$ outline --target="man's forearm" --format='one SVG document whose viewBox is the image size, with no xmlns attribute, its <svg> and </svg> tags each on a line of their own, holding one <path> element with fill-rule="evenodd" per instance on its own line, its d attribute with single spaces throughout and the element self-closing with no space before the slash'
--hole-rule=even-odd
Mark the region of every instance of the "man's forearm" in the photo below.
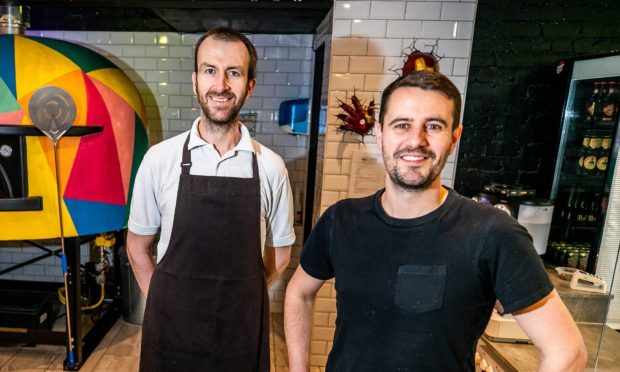
<svg viewBox="0 0 620 372">
<path fill-rule="evenodd" d="M 274 283 L 281 274 L 281 272 L 279 272 L 276 270 L 275 269 L 271 270 L 266 269 L 265 272 L 265 276 L 266 284 L 268 288 Z"/>
<path fill-rule="evenodd" d="M 587 363 L 587 351 L 580 332 L 570 313 L 563 303 L 556 290 L 552 290 L 547 296 L 528 308 L 514 312 L 513 315 L 519 325 L 538 349 L 542 357 L 538 371 L 560 371 L 564 372 L 583 371 Z"/>
<path fill-rule="evenodd" d="M 263 261 L 265 273 L 265 276 L 267 287 L 270 287 L 282 274 L 287 268 L 290 261 L 290 257 L 291 247 L 279 247 L 277 248 L 266 246 L 263 253 Z"/>
<path fill-rule="evenodd" d="M 547 352 L 541 350 L 542 359 L 538 369 L 539 372 L 548 371 L 575 372 L 580 372 L 584 371 L 587 365 L 587 351 L 585 345 L 581 340 L 569 339 L 565 339 L 565 343 L 557 346 L 556 350 L 551 353 Z"/>
<path fill-rule="evenodd" d="M 155 267 L 155 263 L 151 254 L 151 249 L 154 237 L 136 235 L 128 231 L 127 242 L 127 254 L 136 280 L 145 298 L 148 294 L 150 283 Z"/>
<path fill-rule="evenodd" d="M 311 321 L 314 298 L 310 299 L 306 299 L 287 292 L 285 303 L 284 326 L 289 362 L 289 372 L 309 372 L 309 360 L 311 329 L 312 321 Z"/>
<path fill-rule="evenodd" d="M 155 265 L 151 257 L 138 257 L 131 263 L 133 272 L 137 282 L 145 298 L 147 297 L 149 289 L 152 276 L 154 271 Z"/>
<path fill-rule="evenodd" d="M 570 360 L 559 361 L 548 358 L 543 355 L 541 362 L 538 369 L 539 372 L 549 371 L 570 372 L 581 372 L 585 370 L 587 363 L 587 355 L 585 351 L 576 353 Z"/>
</svg>

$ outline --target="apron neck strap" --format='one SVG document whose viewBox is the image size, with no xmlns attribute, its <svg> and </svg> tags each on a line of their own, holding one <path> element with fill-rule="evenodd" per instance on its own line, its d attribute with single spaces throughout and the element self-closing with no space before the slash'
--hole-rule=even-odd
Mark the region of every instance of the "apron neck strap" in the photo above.
<svg viewBox="0 0 620 372">
<path fill-rule="evenodd" d="M 257 157 L 255 152 L 252 152 L 252 157 L 253 163 L 252 161 L 253 178 L 258 181 L 259 179 L 259 174 L 258 170 Z"/>
<path fill-rule="evenodd" d="M 190 138 L 191 132 L 187 137 L 185 142 L 183 146 L 182 160 L 181 165 L 182 170 L 182 174 L 189 174 L 190 169 L 192 164 L 191 159 L 191 153 L 188 147 Z M 253 159 L 252 164 L 253 178 L 258 179 L 259 177 L 258 167 L 256 155 L 256 152 L 252 152 Z"/>
<path fill-rule="evenodd" d="M 183 150 L 181 166 L 182 170 L 182 174 L 188 174 L 192 164 L 191 161 L 191 154 L 188 148 L 191 131 L 190 131 L 185 142 L 183 146 Z"/>
</svg>

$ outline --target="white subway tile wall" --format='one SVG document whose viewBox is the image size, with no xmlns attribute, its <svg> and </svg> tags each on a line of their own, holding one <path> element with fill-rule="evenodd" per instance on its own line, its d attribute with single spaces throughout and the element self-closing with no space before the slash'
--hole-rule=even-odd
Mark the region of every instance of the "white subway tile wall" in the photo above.
<svg viewBox="0 0 620 372">
<path fill-rule="evenodd" d="M 443 2 L 441 8 L 441 19 L 470 21 L 473 21 L 475 17 L 476 5 L 477 4 L 473 3 Z"/>
<path fill-rule="evenodd" d="M 401 39 L 395 38 L 371 38 L 366 40 L 367 48 L 367 55 L 372 56 L 398 56 L 402 54 L 402 43 Z M 354 40 L 357 42 L 361 42 L 366 39 Z M 352 41 L 355 39 L 349 39 L 348 42 Z"/>
<path fill-rule="evenodd" d="M 383 70 L 383 57 L 375 56 L 350 56 L 349 72 L 354 73 L 381 73 Z"/>
<path fill-rule="evenodd" d="M 157 32 L 126 32 L 28 31 L 30 35 L 73 41 L 92 49 L 105 56 L 126 72 L 141 94 L 147 111 L 150 143 L 154 144 L 189 129 L 193 121 L 199 114 L 197 102 L 193 95 L 191 76 L 194 67 L 193 48 L 200 35 Z M 305 190 L 308 141 L 305 136 L 293 136 L 280 131 L 278 123 L 278 111 L 281 102 L 288 99 L 309 98 L 312 81 L 313 46 L 314 34 L 270 35 L 247 35 L 256 46 L 259 59 L 257 66 L 257 83 L 254 95 L 247 100 L 242 113 L 257 113 L 257 139 L 274 150 L 283 157 L 287 167 L 293 189 Z M 59 258 L 50 258 L 0 276 L 0 279 L 36 280 L 62 282 L 62 275 Z M 33 257 L 36 252 L 31 248 L 23 248 L 16 243 L 15 252 L 1 247 L 0 268 L 5 268 Z M 291 269 L 270 290 L 273 311 L 282 311 L 285 286 L 298 260 L 291 264 Z M 83 256 L 84 263 L 89 257 Z M 297 235 L 303 232 L 298 228 Z M 298 238 L 297 253 L 300 245 Z"/>
<path fill-rule="evenodd" d="M 406 19 L 433 20 L 438 20 L 440 19 L 442 3 L 441 1 L 433 1 L 431 2 L 407 2 L 405 14 Z"/>
<path fill-rule="evenodd" d="M 355 93 L 364 103 L 374 98 L 378 106 L 381 91 L 398 76 L 408 53 L 414 48 L 429 53 L 434 45 L 436 55 L 440 56 L 439 70 L 450 78 L 459 89 L 464 100 L 477 1 L 344 1 L 336 0 L 334 4 L 333 34 L 331 54 L 331 72 L 329 78 L 328 111 L 320 194 L 320 212 L 347 196 L 352 151 L 360 149 L 378 151 L 374 136 L 365 136 L 363 145 L 360 136 L 348 133 L 344 134 L 337 130 L 339 123 L 335 115 L 341 112 L 338 100 L 345 100 Z M 323 370 L 332 345 L 336 312 L 334 282 L 330 280 L 326 282 L 318 294 L 314 310 L 310 361 L 314 372 Z M 443 184 L 452 188 L 456 163 L 456 152 L 448 160 L 441 174 Z"/>
<path fill-rule="evenodd" d="M 406 6 L 406 2 L 402 1 L 371 1 L 370 18 L 373 19 L 403 19 L 405 15 Z"/>
<path fill-rule="evenodd" d="M 392 38 L 409 38 L 413 35 L 419 35 L 422 28 L 423 22 L 419 21 L 405 20 L 390 20 L 387 24 L 387 28 L 385 36 Z"/>
<path fill-rule="evenodd" d="M 334 19 L 370 19 L 370 13 L 371 1 L 335 1 L 334 4 Z"/>
<path fill-rule="evenodd" d="M 350 36 L 351 33 L 352 21 L 347 19 L 343 19 L 341 20 L 334 20 L 333 29 L 333 37 L 346 37 Z"/>
<path fill-rule="evenodd" d="M 387 20 L 367 20 L 355 19 L 352 21 L 351 34 L 352 37 L 381 37 L 385 35 L 386 26 Z"/>
<path fill-rule="evenodd" d="M 8 272 L 0 276 L 0 280 L 38 281 L 49 282 L 57 282 L 62 287 L 63 275 L 60 258 L 56 256 L 50 256 L 34 263 Z M 8 269 L 20 263 L 43 256 L 46 252 L 24 242 L 0 242 L 0 270 Z M 36 243 L 41 245 L 52 251 L 59 250 L 60 246 L 59 241 L 40 241 Z M 82 244 L 80 251 L 80 258 L 83 263 L 89 261 L 89 244 Z"/>
</svg>

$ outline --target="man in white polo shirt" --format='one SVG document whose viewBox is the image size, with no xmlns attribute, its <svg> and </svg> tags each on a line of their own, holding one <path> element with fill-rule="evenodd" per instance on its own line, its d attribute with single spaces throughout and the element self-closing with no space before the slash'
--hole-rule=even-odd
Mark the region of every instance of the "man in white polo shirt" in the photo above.
<svg viewBox="0 0 620 372">
<path fill-rule="evenodd" d="M 285 165 L 279 156 L 251 138 L 246 127 L 239 122 L 239 111 L 255 86 L 256 50 L 243 34 L 229 28 L 217 28 L 208 32 L 197 42 L 195 50 L 195 70 L 191 79 L 202 110 L 189 131 L 153 146 L 144 157 L 135 181 L 127 241 L 128 255 L 140 288 L 147 297 L 143 326 L 140 371 L 269 371 L 268 287 L 286 268 L 290 258 L 290 246 L 294 241 L 292 195 Z M 151 248 L 158 231 L 161 237 L 157 245 L 157 264 L 152 260 Z"/>
</svg>

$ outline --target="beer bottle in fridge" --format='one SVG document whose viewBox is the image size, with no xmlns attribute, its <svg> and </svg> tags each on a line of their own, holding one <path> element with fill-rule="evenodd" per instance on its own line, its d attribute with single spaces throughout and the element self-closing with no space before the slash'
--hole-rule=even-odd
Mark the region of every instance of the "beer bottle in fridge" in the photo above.
<svg viewBox="0 0 620 372">
<path fill-rule="evenodd" d="M 601 97 L 600 90 L 600 83 L 595 81 L 593 92 L 587 102 L 586 107 L 586 120 L 589 124 L 595 122 L 595 115 L 597 111 L 600 101 Z"/>
<path fill-rule="evenodd" d="M 579 150 L 578 157 L 578 158 L 577 174 L 585 174 L 584 165 L 584 161 L 586 157 L 586 155 L 589 149 L 591 138 L 591 134 L 589 129 L 584 136 L 582 141 L 582 145 Z"/>
<path fill-rule="evenodd" d="M 599 85 L 599 99 L 597 104 L 595 108 L 594 117 L 594 122 L 596 123 L 600 123 L 602 115 L 602 106 L 603 102 L 608 94 L 608 83 L 606 82 L 600 82 Z"/>
<path fill-rule="evenodd" d="M 588 218 L 590 205 L 590 201 L 588 196 L 586 193 L 582 193 L 580 196 L 577 207 L 576 221 L 577 225 L 582 226 L 586 225 L 588 222 Z"/>
<path fill-rule="evenodd" d="M 605 134 L 602 138 L 601 145 L 598 151 L 597 159 L 596 164 L 596 174 L 605 174 L 607 169 L 612 139 L 611 134 Z"/>
<path fill-rule="evenodd" d="M 600 106 L 600 121 L 606 123 L 610 123 L 615 121 L 618 109 L 617 95 L 616 88 L 616 82 L 608 82 L 607 85 L 608 87 L 607 92 L 602 98 Z"/>
<path fill-rule="evenodd" d="M 602 141 L 600 133 L 596 132 L 592 132 L 588 149 L 585 154 L 585 159 L 584 157 L 583 165 L 584 173 L 590 175 L 595 174 L 596 172 L 597 153 Z"/>
<path fill-rule="evenodd" d="M 572 213 L 576 199 L 575 190 L 574 188 L 571 188 L 567 200 L 566 204 L 565 204 L 560 213 L 560 219 L 566 222 L 567 223 L 569 223 L 572 215 Z"/>
<path fill-rule="evenodd" d="M 594 226 L 597 222 L 600 209 L 599 207 L 600 199 L 599 194 L 597 193 L 593 193 L 591 201 L 588 216 L 587 223 L 588 221 L 588 225 Z"/>
</svg>

